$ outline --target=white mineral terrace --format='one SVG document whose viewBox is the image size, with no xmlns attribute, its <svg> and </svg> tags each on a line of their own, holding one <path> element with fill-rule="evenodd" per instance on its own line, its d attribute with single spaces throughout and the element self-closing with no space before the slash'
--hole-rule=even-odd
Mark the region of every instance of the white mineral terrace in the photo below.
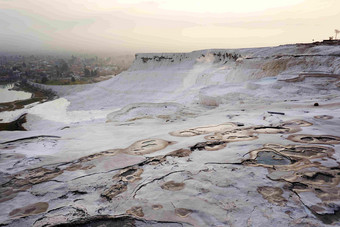
<svg viewBox="0 0 340 227">
<path fill-rule="evenodd" d="M 22 109 L 0 112 L 0 127 L 21 126 L 26 130 L 0 131 L 0 206 L 0 223 L 9 226 L 91 226 L 319 226 L 340 226 L 340 46 L 322 45 L 286 45 L 266 48 L 194 51 L 190 53 L 138 54 L 130 69 L 108 80 L 89 85 L 69 86 L 47 86 L 58 94 L 59 98 L 48 102 L 31 104 Z"/>
</svg>

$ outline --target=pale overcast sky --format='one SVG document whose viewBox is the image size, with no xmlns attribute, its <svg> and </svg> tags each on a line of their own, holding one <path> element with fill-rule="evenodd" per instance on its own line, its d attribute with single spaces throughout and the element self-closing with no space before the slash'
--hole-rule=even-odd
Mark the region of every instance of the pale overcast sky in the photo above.
<svg viewBox="0 0 340 227">
<path fill-rule="evenodd" d="M 322 40 L 334 35 L 334 29 L 340 29 L 340 0 L 0 0 L 0 51 L 21 51 L 25 52 L 48 51 L 93 53 L 130 52 L 180 52 L 211 48 L 232 48 L 270 46 L 300 42 L 310 42 L 314 39 Z"/>
</svg>

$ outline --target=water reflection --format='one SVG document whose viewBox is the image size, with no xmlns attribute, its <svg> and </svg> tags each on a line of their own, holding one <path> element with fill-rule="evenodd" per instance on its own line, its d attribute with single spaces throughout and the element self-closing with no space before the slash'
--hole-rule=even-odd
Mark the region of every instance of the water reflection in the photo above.
<svg viewBox="0 0 340 227">
<path fill-rule="evenodd" d="M 0 103 L 13 102 L 11 101 L 22 100 L 28 99 L 32 97 L 32 93 L 22 91 L 12 90 L 10 90 L 14 88 L 14 84 L 7 84 L 3 85 L 0 85 Z"/>
</svg>

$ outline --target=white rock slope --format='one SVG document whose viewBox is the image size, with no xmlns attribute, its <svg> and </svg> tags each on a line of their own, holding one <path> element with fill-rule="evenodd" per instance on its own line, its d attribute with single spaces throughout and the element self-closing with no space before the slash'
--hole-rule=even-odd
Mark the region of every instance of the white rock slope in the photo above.
<svg viewBox="0 0 340 227">
<path fill-rule="evenodd" d="M 0 206 L 0 224 L 11 226 L 252 226 L 340 226 L 340 200 L 340 45 L 322 44 L 289 45 L 267 48 L 228 50 L 205 50 L 188 53 L 138 54 L 130 69 L 109 80 L 85 86 L 52 86 L 61 98 L 45 103 L 31 105 L 24 109 L 0 113 L 0 126 L 10 128 L 7 124 L 24 113 L 26 122 L 20 121 L 12 122 L 11 126 L 23 126 L 27 131 L 0 131 Z"/>
</svg>

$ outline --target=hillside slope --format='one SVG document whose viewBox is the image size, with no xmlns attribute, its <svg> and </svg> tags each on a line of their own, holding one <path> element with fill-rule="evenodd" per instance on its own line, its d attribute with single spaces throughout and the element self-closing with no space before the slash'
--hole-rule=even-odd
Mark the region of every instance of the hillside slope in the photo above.
<svg viewBox="0 0 340 227">
<path fill-rule="evenodd" d="M 75 86 L 52 86 L 61 98 L 48 102 L 31 104 L 20 110 L 0 112 L 1 125 L 4 130 L 0 131 L 0 226 L 146 226 L 200 226 L 261 226 L 265 227 L 326 226 L 340 226 L 340 50 L 340 45 L 314 44 L 287 45 L 278 47 L 230 50 L 205 50 L 188 53 L 138 54 L 130 69 L 109 80 L 95 84 Z"/>
<path fill-rule="evenodd" d="M 287 76 L 296 76 L 303 72 L 319 72 L 335 74 L 340 74 L 340 46 L 322 45 L 313 46 L 303 45 L 287 45 L 276 47 L 266 48 L 194 51 L 190 53 L 136 54 L 135 60 L 130 69 L 109 80 L 93 85 L 77 86 L 60 90 L 59 93 L 71 102 L 68 110 L 83 110 L 119 108 L 132 103 L 145 102 L 178 102 L 184 104 L 191 104 L 199 101 L 199 94 L 201 89 L 209 86 L 222 85 L 247 81 L 266 77 Z M 52 87 L 58 91 L 57 87 Z"/>
</svg>

